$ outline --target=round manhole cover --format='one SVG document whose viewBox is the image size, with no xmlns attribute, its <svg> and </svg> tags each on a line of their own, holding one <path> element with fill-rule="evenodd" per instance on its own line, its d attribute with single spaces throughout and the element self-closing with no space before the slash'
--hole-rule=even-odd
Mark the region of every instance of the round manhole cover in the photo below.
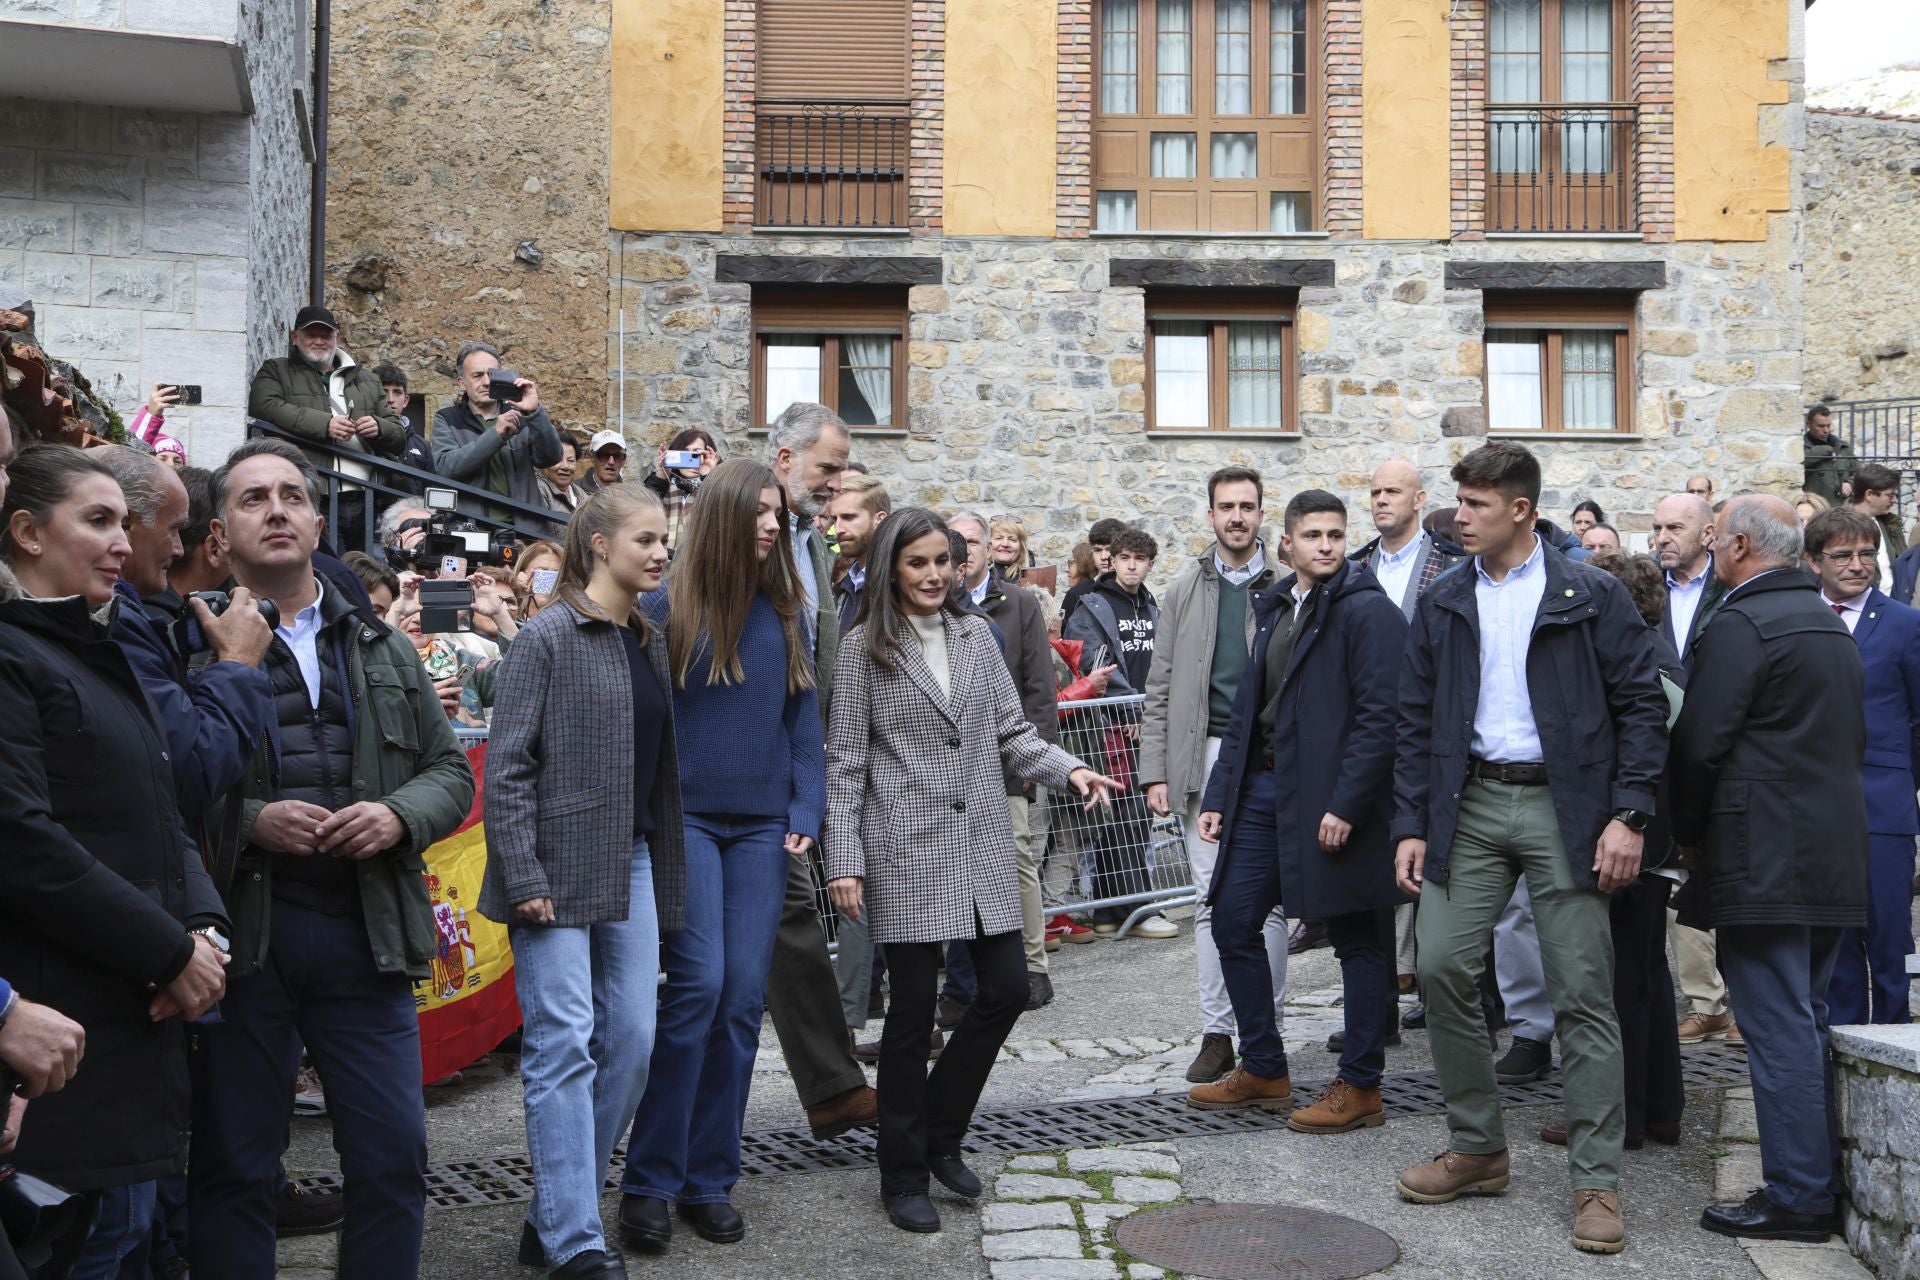
<svg viewBox="0 0 1920 1280">
<path fill-rule="evenodd" d="M 1115 1242 L 1139 1260 L 1192 1276 L 1221 1280 L 1348 1280 L 1381 1271 L 1398 1261 L 1399 1249 L 1392 1237 L 1367 1224 L 1325 1212 L 1282 1205 L 1218 1204 L 1184 1206 L 1146 1212 L 1123 1219 L 1115 1226 Z"/>
</svg>

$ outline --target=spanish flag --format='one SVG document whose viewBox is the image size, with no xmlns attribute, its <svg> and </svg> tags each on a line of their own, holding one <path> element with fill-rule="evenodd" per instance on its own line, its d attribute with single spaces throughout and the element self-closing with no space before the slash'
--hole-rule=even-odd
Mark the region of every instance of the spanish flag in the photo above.
<svg viewBox="0 0 1920 1280">
<path fill-rule="evenodd" d="M 420 1027 L 423 1082 L 438 1080 L 491 1052 L 522 1023 L 513 980 L 513 959 L 506 926 L 487 919 L 475 910 L 487 861 L 482 802 L 487 746 L 484 740 L 467 748 L 476 784 L 472 807 L 459 829 L 425 851 L 426 878 L 436 929 L 436 950 L 430 978 L 413 986 Z"/>
</svg>

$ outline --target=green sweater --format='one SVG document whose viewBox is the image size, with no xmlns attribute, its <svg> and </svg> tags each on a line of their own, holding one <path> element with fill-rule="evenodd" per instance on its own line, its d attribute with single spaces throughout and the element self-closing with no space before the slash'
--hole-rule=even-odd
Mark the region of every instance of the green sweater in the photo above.
<svg viewBox="0 0 1920 1280">
<path fill-rule="evenodd" d="M 1217 606 L 1214 648 L 1210 667 L 1207 736 L 1216 738 L 1223 736 L 1228 726 L 1235 697 L 1249 658 L 1245 640 L 1249 594 L 1247 582 L 1235 584 L 1221 577 L 1218 581 Z"/>
</svg>

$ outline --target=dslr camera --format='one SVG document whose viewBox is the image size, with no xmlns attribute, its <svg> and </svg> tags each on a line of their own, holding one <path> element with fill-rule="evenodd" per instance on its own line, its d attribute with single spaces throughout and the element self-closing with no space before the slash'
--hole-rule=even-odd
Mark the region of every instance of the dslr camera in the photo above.
<svg viewBox="0 0 1920 1280">
<path fill-rule="evenodd" d="M 467 572 L 480 565 L 511 567 L 517 553 L 512 531 L 489 531 L 455 510 L 455 490 L 427 487 L 423 500 L 433 514 L 428 520 L 405 522 L 401 530 L 425 526 L 425 536 L 411 549 L 388 547 L 388 559 L 424 575 L 441 572 L 449 559 L 463 562 Z M 471 629 L 471 613 L 474 597 L 472 585 L 462 576 L 434 580 L 430 577 L 419 584 L 422 630 L 428 634 Z"/>
<path fill-rule="evenodd" d="M 167 633 L 169 644 L 182 663 L 190 662 L 194 655 L 208 648 L 210 642 L 190 604 L 191 600 L 200 599 L 214 616 L 223 615 L 232 604 L 231 597 L 224 591 L 210 590 L 189 594 L 183 602 L 183 614 L 169 626 Z M 280 621 L 279 611 L 273 601 L 256 597 L 255 603 L 270 628 L 278 628 Z"/>
</svg>

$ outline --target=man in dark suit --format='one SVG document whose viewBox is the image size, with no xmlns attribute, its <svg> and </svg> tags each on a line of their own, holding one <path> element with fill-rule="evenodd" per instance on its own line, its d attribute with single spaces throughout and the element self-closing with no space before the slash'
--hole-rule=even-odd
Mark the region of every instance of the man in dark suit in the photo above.
<svg viewBox="0 0 1920 1280">
<path fill-rule="evenodd" d="M 1909 1022 L 1909 980 L 1904 961 L 1914 947 L 1909 910 L 1916 834 L 1920 834 L 1920 805 L 1916 805 L 1916 764 L 1920 764 L 1920 612 L 1892 601 L 1873 585 L 1879 537 L 1877 521 L 1854 506 L 1821 512 L 1804 531 L 1806 557 L 1820 578 L 1823 600 L 1852 632 L 1864 668 L 1867 745 L 1863 774 L 1869 837 L 1869 914 L 1865 929 L 1848 929 L 1842 940 L 1828 999 L 1830 1020 L 1838 1024 Z"/>
<path fill-rule="evenodd" d="M 1765 1183 L 1742 1204 L 1708 1206 L 1701 1225 L 1720 1234 L 1818 1243 L 1827 1240 L 1842 1175 L 1825 1000 L 1844 930 L 1866 925 L 1868 837 L 1861 763 L 1866 743 L 1862 660 L 1845 624 L 1820 599 L 1817 583 L 1797 567 L 1802 540 L 1794 510 L 1775 497 L 1752 496 L 1734 499 L 1722 513 L 1714 568 L 1730 590 L 1699 642 L 1700 659 L 1691 665 L 1685 705 L 1673 731 L 1668 777 L 1674 807 L 1673 836 L 1695 868 L 1681 896 L 1682 918 L 1718 930 L 1718 956 L 1746 1036 Z M 1820 761 L 1818 785 L 1794 785 L 1814 759 Z"/>
</svg>

